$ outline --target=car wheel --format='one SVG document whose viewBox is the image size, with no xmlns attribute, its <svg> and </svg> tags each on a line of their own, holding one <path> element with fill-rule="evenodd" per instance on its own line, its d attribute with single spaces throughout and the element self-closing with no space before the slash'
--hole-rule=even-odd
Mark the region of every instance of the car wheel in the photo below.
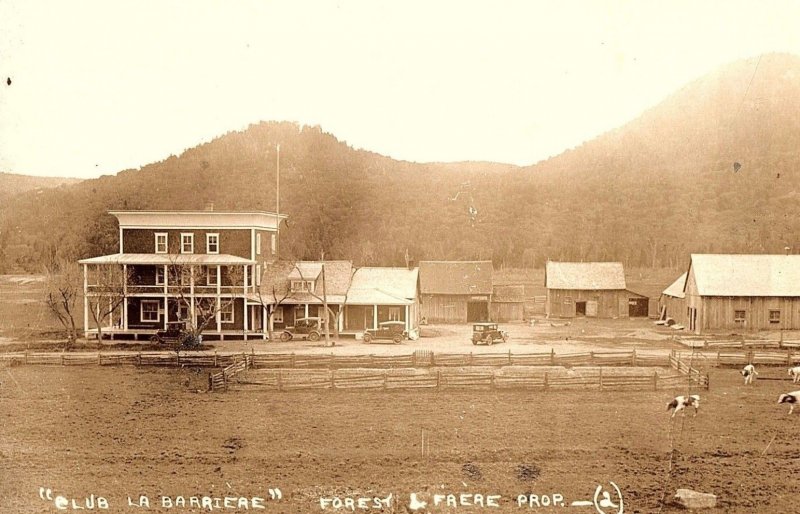
<svg viewBox="0 0 800 514">
<path fill-rule="evenodd" d="M 478 341 L 473 339 L 472 341 L 473 345 L 477 345 L 478 343 Z"/>
<path fill-rule="evenodd" d="M 283 342 L 286 342 L 292 339 L 292 335 L 290 333 L 286 332 L 282 332 L 280 336 L 280 340 Z"/>
<path fill-rule="evenodd" d="M 487 337 L 486 341 L 489 346 L 493 345 L 494 340 L 492 335 L 491 337 L 491 335 Z"/>
<path fill-rule="evenodd" d="M 401 343 L 402 341 L 402 337 L 398 335 L 395 335 L 393 338 L 394 343 L 397 344 Z"/>
<path fill-rule="evenodd" d="M 363 341 L 366 343 L 370 343 L 372 340 L 372 336 L 368 333 L 364 333 L 363 337 Z"/>
<path fill-rule="evenodd" d="M 150 342 L 154 343 L 158 343 L 160 342 L 160 338 L 158 336 L 154 335 L 150 337 Z"/>
<path fill-rule="evenodd" d="M 308 336 L 308 340 L 315 342 L 319 340 L 320 338 L 320 334 L 317 332 L 310 332 Z"/>
</svg>

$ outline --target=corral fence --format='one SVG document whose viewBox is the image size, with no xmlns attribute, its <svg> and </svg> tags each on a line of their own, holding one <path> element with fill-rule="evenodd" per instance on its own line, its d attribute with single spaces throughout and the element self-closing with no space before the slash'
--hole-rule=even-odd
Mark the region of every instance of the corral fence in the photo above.
<svg viewBox="0 0 800 514">
<path fill-rule="evenodd" d="M 708 373 L 704 374 L 692 366 L 694 362 L 694 355 L 690 356 L 689 362 L 678 353 L 673 351 L 670 355 L 670 366 L 675 369 L 680 373 L 687 376 L 691 382 L 707 390 L 710 386 L 710 381 Z"/>
<path fill-rule="evenodd" d="M 748 339 L 744 338 L 739 340 L 713 340 L 702 338 L 685 337 L 680 339 L 681 343 L 695 348 L 699 348 L 705 350 L 713 350 L 736 349 L 745 350 L 749 349 L 780 350 L 790 350 L 788 349 L 800 350 L 800 340 L 778 340 Z"/>
<path fill-rule="evenodd" d="M 641 391 L 669 389 L 685 387 L 687 376 L 661 374 L 656 370 L 652 371 L 611 368 L 607 369 L 599 368 L 580 370 L 548 370 L 529 368 L 506 371 L 502 368 L 485 370 L 455 369 L 421 370 L 417 368 L 401 369 L 278 369 L 252 370 L 246 380 L 237 380 L 235 388 L 253 388 L 280 391 L 333 390 L 454 390 L 458 389 L 481 390 L 561 390 L 580 389 Z"/>
<path fill-rule="evenodd" d="M 405 368 L 491 366 L 562 366 L 566 367 L 583 366 L 656 366 L 666 367 L 670 365 L 669 356 L 665 354 L 641 354 L 634 349 L 629 351 L 598 351 L 567 353 L 557 353 L 553 350 L 548 352 L 515 354 L 510 351 L 499 353 L 439 353 L 429 350 L 419 350 L 407 355 L 346 355 L 324 354 L 254 354 L 253 359 L 253 367 L 258 369 L 299 368 L 326 368 L 331 369 L 354 368 Z"/>
<path fill-rule="evenodd" d="M 244 354 L 240 356 L 234 356 L 234 362 L 227 366 L 220 372 L 210 374 L 208 380 L 208 389 L 213 392 L 227 390 L 229 382 L 231 378 L 252 366 L 252 355 Z"/>
<path fill-rule="evenodd" d="M 142 366 L 186 367 L 210 367 L 215 368 L 229 365 L 243 358 L 244 353 L 233 354 L 199 353 L 136 352 L 120 353 L 90 352 L 31 352 L 0 353 L 0 363 L 15 365 L 51 365 L 74 366 L 96 365 L 105 366 L 125 365 Z"/>
<path fill-rule="evenodd" d="M 752 349 L 745 351 L 718 350 L 716 351 L 696 351 L 692 352 L 693 359 L 697 362 L 704 363 L 705 365 L 717 367 L 734 366 L 743 366 L 749 364 L 754 364 L 770 366 L 793 366 L 800 363 L 800 351 L 790 348 L 783 351 L 757 351 Z M 688 352 L 673 352 L 684 360 L 687 360 Z"/>
</svg>

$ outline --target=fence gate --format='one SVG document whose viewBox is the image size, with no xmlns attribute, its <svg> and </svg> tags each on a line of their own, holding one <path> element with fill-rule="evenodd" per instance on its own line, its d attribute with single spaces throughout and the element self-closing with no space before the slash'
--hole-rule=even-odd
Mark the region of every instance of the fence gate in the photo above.
<svg viewBox="0 0 800 514">
<path fill-rule="evenodd" d="M 413 366 L 431 366 L 433 363 L 433 350 L 415 350 L 413 354 Z"/>
</svg>

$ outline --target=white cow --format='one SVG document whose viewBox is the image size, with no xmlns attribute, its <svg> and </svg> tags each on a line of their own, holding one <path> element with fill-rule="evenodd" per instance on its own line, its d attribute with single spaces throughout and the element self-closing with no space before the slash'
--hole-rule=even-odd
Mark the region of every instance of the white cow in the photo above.
<svg viewBox="0 0 800 514">
<path fill-rule="evenodd" d="M 800 399 L 800 391 L 796 391 L 785 394 L 781 394 L 779 397 L 778 404 L 783 403 L 790 403 L 789 415 L 792 413 L 795 405 Z"/>
<path fill-rule="evenodd" d="M 667 406 L 667 411 L 674 408 L 674 411 L 671 417 L 675 417 L 676 413 L 689 407 L 695 407 L 694 416 L 696 416 L 699 409 L 700 395 L 691 395 L 689 396 L 676 396 Z"/>
<path fill-rule="evenodd" d="M 791 368 L 788 370 L 788 375 L 793 378 L 793 383 L 797 383 L 800 382 L 800 366 L 796 366 Z"/>
<path fill-rule="evenodd" d="M 744 378 L 744 385 L 752 384 L 755 375 L 759 375 L 758 374 L 755 369 L 755 367 L 751 364 L 749 364 L 743 368 L 742 372 L 741 372 Z"/>
</svg>

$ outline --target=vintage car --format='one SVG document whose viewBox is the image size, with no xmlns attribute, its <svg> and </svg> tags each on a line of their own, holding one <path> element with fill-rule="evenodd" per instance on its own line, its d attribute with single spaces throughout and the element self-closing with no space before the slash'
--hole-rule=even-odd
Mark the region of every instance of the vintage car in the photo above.
<svg viewBox="0 0 800 514">
<path fill-rule="evenodd" d="M 315 317 L 310 317 L 306 318 L 296 318 L 294 326 L 285 328 L 280 336 L 281 341 L 285 342 L 297 338 L 306 339 L 310 341 L 318 341 L 325 333 L 324 327 L 325 321 L 323 318 Z"/>
<path fill-rule="evenodd" d="M 408 335 L 405 329 L 405 322 L 401 321 L 385 321 L 379 323 L 377 329 L 367 329 L 363 335 L 363 340 L 365 343 L 369 343 L 377 341 L 390 341 L 397 344 L 403 341 Z"/>
<path fill-rule="evenodd" d="M 166 329 L 159 329 L 155 334 L 150 337 L 150 341 L 154 343 L 183 343 L 186 338 L 192 335 L 186 330 L 186 322 L 182 321 L 176 322 L 168 322 L 166 325 Z"/>
<path fill-rule="evenodd" d="M 480 343 L 484 343 L 491 346 L 495 341 L 507 341 L 508 336 L 507 332 L 499 329 L 496 323 L 485 322 L 485 323 L 473 323 L 472 343 L 476 345 Z"/>
</svg>

